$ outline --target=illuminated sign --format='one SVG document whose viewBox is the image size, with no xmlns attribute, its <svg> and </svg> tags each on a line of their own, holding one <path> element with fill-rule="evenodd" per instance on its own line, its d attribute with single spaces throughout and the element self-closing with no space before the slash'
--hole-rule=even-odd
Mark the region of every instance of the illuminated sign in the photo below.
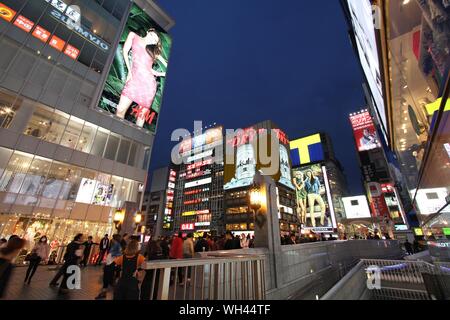
<svg viewBox="0 0 450 320">
<path fill-rule="evenodd" d="M 417 195 L 415 200 L 418 209 L 421 215 L 427 215 L 434 214 L 438 212 L 442 209 L 444 209 L 440 212 L 449 213 L 450 211 L 450 206 L 447 205 L 447 199 L 448 193 L 446 188 L 433 188 L 429 189 L 421 189 L 417 191 Z M 416 189 L 411 191 L 412 197 L 416 193 Z"/>
<path fill-rule="evenodd" d="M 68 44 L 64 52 L 67 55 L 71 58 L 75 60 L 78 58 L 80 51 L 76 48 Z"/>
<path fill-rule="evenodd" d="M 72 27 L 73 30 L 79 35 L 93 44 L 105 51 L 107 51 L 110 49 L 110 45 L 100 38 L 92 33 L 87 29 L 81 26 L 74 23 L 73 23 L 72 19 L 68 17 L 60 12 L 56 10 L 52 10 L 50 14 L 54 18 L 60 22 Z"/>
<path fill-rule="evenodd" d="M 357 196 L 353 197 L 348 197 L 342 198 L 342 203 L 343 201 L 346 217 L 348 219 L 370 218 L 371 214 L 367 199 L 365 196 Z"/>
<path fill-rule="evenodd" d="M 434 102 L 426 105 L 425 107 L 429 116 L 433 116 L 435 112 L 439 111 L 440 107 L 442 103 L 442 97 L 441 97 Z M 444 109 L 444 111 L 450 111 L 450 100 L 447 100 L 446 105 Z"/>
<path fill-rule="evenodd" d="M 54 35 L 53 35 L 49 43 L 50 45 L 51 46 L 59 51 L 61 51 L 62 52 L 65 45 L 65 41 L 64 41 L 58 37 Z"/>
<path fill-rule="evenodd" d="M 208 160 L 201 161 L 187 166 L 187 170 L 191 170 L 203 167 L 204 166 L 209 165 L 213 163 L 213 161 L 212 159 L 208 159 Z"/>
<path fill-rule="evenodd" d="M 211 224 L 211 222 L 197 222 L 196 221 L 195 226 L 210 226 Z"/>
<path fill-rule="evenodd" d="M 203 179 L 191 182 L 185 184 L 185 188 L 189 188 L 203 185 L 208 184 L 210 184 L 212 182 L 212 178 L 211 177 L 209 178 Z"/>
<path fill-rule="evenodd" d="M 116 52 L 112 66 L 109 71 L 98 107 L 122 120 L 155 134 L 163 99 L 172 41 L 168 33 L 163 30 L 143 9 L 132 3 Z"/>
<path fill-rule="evenodd" d="M 16 11 L 13 10 L 7 6 L 0 2 L 0 17 L 9 22 L 11 22 L 16 14 Z"/>
<path fill-rule="evenodd" d="M 187 162 L 191 162 L 199 160 L 213 155 L 213 150 L 209 150 L 202 153 L 192 156 L 191 156 L 187 158 Z"/>
<path fill-rule="evenodd" d="M 184 223 L 183 225 L 182 223 L 180 228 L 183 232 L 184 231 L 194 230 L 195 228 L 194 223 Z"/>
<path fill-rule="evenodd" d="M 168 187 L 166 191 L 166 200 L 165 213 L 163 219 L 163 229 L 167 230 L 171 230 L 173 221 L 172 214 L 172 209 L 173 205 L 174 197 L 173 198 L 174 192 L 175 184 L 169 181 L 168 183 Z M 176 172 L 175 171 L 171 169 L 169 173 L 169 180 L 171 180 L 171 178 L 176 176 Z"/>
<path fill-rule="evenodd" d="M 182 213 L 182 217 L 191 216 L 193 216 L 197 214 L 196 211 L 190 211 Z"/>
<path fill-rule="evenodd" d="M 208 170 L 195 172 L 196 173 L 191 173 L 186 175 L 186 179 L 191 179 L 207 175 L 209 175 L 211 174 L 211 170 L 209 168 Z"/>
<path fill-rule="evenodd" d="M 315 162 L 324 161 L 324 152 L 320 134 L 316 134 L 314 135 L 295 140 L 290 142 L 292 166 L 297 167 L 311 163 Z"/>
<path fill-rule="evenodd" d="M 450 228 L 443 228 L 442 230 L 444 235 L 446 236 L 450 236 Z"/>
<path fill-rule="evenodd" d="M 408 230 L 408 226 L 406 225 L 396 225 L 394 227 L 396 232 L 397 231 L 406 231 Z"/>
<path fill-rule="evenodd" d="M 14 22 L 14 25 L 18 27 L 28 33 L 29 32 L 31 31 L 34 25 L 34 23 L 25 17 L 21 15 L 20 14 Z"/>
<path fill-rule="evenodd" d="M 424 234 L 422 229 L 420 228 L 414 228 L 414 232 L 416 236 L 423 236 Z"/>
<path fill-rule="evenodd" d="M 357 147 L 359 152 L 371 150 L 381 148 L 381 143 L 379 139 L 377 134 L 376 129 L 371 116 L 368 111 L 364 111 L 364 112 L 353 114 L 349 117 L 351 122 Z"/>
<path fill-rule="evenodd" d="M 45 43 L 47 42 L 51 34 L 50 32 L 43 28 L 39 26 L 37 26 L 33 32 L 32 35 L 38 39 Z"/>
<path fill-rule="evenodd" d="M 298 213 L 304 228 L 318 233 L 331 232 L 336 228 L 336 220 L 330 189 L 327 172 L 326 168 L 318 164 L 314 164 L 309 166 L 293 169 L 294 180 L 296 188 L 297 197 L 297 201 L 302 201 L 303 205 L 298 207 L 300 208 Z"/>
<path fill-rule="evenodd" d="M 387 118 L 385 109 L 383 89 L 383 84 L 381 76 L 377 42 L 376 37 L 371 1 L 367 0 L 347 0 L 352 21 L 359 58 L 377 110 L 381 121 L 385 130 L 387 127 Z"/>
</svg>

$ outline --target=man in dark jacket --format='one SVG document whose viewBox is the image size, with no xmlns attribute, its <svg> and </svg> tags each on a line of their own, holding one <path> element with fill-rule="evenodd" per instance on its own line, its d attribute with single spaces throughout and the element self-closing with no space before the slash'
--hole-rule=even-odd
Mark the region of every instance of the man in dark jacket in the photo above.
<svg viewBox="0 0 450 320">
<path fill-rule="evenodd" d="M 91 253 L 91 249 L 94 244 L 92 236 L 89 236 L 87 242 L 86 240 L 83 244 L 84 248 L 83 255 L 83 259 L 80 265 L 84 267 L 85 267 L 88 265 L 89 261 L 88 262 Z"/>
<path fill-rule="evenodd" d="M 54 278 L 52 280 L 49 285 L 53 287 L 58 285 L 58 281 L 61 276 L 64 276 L 60 286 L 60 293 L 65 293 L 67 289 L 67 281 L 69 276 L 67 273 L 68 266 L 77 265 L 83 253 L 79 251 L 83 242 L 83 234 L 80 233 L 75 236 L 73 241 L 67 246 L 66 252 L 64 256 L 64 263 L 58 271 Z"/>
<path fill-rule="evenodd" d="M 96 262 L 96 265 L 101 265 L 105 255 L 109 249 L 110 245 L 110 242 L 108 234 L 107 233 L 101 241 L 100 240 L 99 249 L 99 254 L 98 258 Z"/>
<path fill-rule="evenodd" d="M 206 239 L 206 234 L 204 234 L 203 237 L 198 240 L 195 245 L 194 250 L 196 252 L 202 252 L 209 251 L 209 245 L 207 240 Z"/>
</svg>

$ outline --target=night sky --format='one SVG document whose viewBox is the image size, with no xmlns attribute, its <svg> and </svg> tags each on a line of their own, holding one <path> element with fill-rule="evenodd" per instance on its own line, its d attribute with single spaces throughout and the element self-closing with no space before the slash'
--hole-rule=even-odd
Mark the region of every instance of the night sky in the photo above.
<svg viewBox="0 0 450 320">
<path fill-rule="evenodd" d="M 176 21 L 176 26 L 170 31 L 174 40 L 164 98 L 157 136 L 152 155 L 151 170 L 169 164 L 171 150 L 174 144 L 170 139 L 172 131 L 177 128 L 193 129 L 193 120 L 202 120 L 206 126 L 216 122 L 228 128 L 244 128 L 261 121 L 270 119 L 280 126 L 292 139 L 323 131 L 331 136 L 337 157 L 344 167 L 351 194 L 362 194 L 361 178 L 348 114 L 361 109 L 365 105 L 362 88 L 362 74 L 348 37 L 346 21 L 338 0 L 314 1 L 287 0 L 158 0 L 159 5 Z"/>
</svg>

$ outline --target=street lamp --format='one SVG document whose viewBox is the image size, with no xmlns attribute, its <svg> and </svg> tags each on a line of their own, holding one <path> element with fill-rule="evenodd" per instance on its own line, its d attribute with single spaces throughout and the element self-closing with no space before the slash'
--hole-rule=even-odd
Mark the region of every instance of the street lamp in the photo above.
<svg viewBox="0 0 450 320">
<path fill-rule="evenodd" d="M 120 233 L 123 221 L 124 221 L 125 215 L 125 210 L 123 209 L 117 209 L 115 212 L 113 220 L 114 223 L 118 233 Z"/>
<path fill-rule="evenodd" d="M 136 231 L 137 233 L 138 231 L 138 229 L 140 224 L 142 220 L 142 214 L 139 212 L 137 212 L 134 218 L 135 225 Z"/>
<path fill-rule="evenodd" d="M 266 224 L 267 218 L 265 214 L 261 212 L 261 209 L 264 202 L 264 198 L 265 194 L 261 191 L 259 186 L 255 184 L 254 184 L 252 188 L 249 193 L 250 202 L 250 206 L 253 211 L 255 215 L 255 223 L 261 228 Z"/>
</svg>

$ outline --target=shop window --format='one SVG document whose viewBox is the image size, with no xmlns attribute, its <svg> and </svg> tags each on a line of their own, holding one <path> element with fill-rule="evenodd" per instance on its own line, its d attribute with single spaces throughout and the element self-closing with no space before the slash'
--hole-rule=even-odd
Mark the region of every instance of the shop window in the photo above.
<svg viewBox="0 0 450 320">
<path fill-rule="evenodd" d="M 59 144 L 65 129 L 69 119 L 69 115 L 58 110 L 55 110 L 50 121 L 45 123 L 44 130 L 42 138 L 44 140 L 52 143 Z"/>
<path fill-rule="evenodd" d="M 66 178 L 70 170 L 69 166 L 59 162 L 54 161 L 51 166 L 47 176 L 47 178 L 42 194 L 43 197 L 49 199 L 58 199 L 60 194 L 64 195 L 64 194 L 69 192 L 67 187 Z"/>
<path fill-rule="evenodd" d="M 0 147 L 0 178 L 2 177 L 3 173 L 4 173 L 11 156 L 13 152 L 12 150 L 6 148 Z"/>
<path fill-rule="evenodd" d="M 115 176 L 112 176 L 111 180 L 111 184 L 113 188 L 113 190 L 111 206 L 117 208 L 122 206 L 123 204 L 123 199 L 120 199 L 121 193 L 122 188 L 123 178 Z"/>
<path fill-rule="evenodd" d="M 93 123 L 85 122 L 82 131 L 81 129 L 81 134 L 76 147 L 76 150 L 88 153 L 91 151 L 92 144 L 94 141 L 95 134 L 97 131 L 98 126 L 91 124 Z"/>
<path fill-rule="evenodd" d="M 42 193 L 45 183 L 48 171 L 50 170 L 51 165 L 51 161 L 44 158 L 39 157 L 35 157 L 30 166 L 26 177 L 22 185 L 20 192 L 22 194 L 35 195 L 39 195 Z"/>
<path fill-rule="evenodd" d="M 100 128 L 97 131 L 94 142 L 92 147 L 91 154 L 102 157 L 103 155 L 107 140 L 108 140 L 108 133 L 110 132 L 104 129 Z"/>
<path fill-rule="evenodd" d="M 134 142 L 133 142 L 131 146 L 130 151 L 128 162 L 128 165 L 131 166 L 135 166 L 136 162 L 136 158 L 138 155 L 138 144 Z M 147 170 L 147 166 L 148 165 L 144 164 L 145 167 L 142 169 Z M 150 153 L 149 156 L 150 158 Z M 145 163 L 145 158 L 144 161 Z"/>
<path fill-rule="evenodd" d="M 111 160 L 115 160 L 116 158 L 117 151 L 119 146 L 120 137 L 119 136 L 114 134 L 110 134 L 106 147 L 106 148 L 104 156 L 105 158 Z"/>
<path fill-rule="evenodd" d="M 126 139 L 122 139 L 120 143 L 119 151 L 117 157 L 117 161 L 124 164 L 127 164 L 128 157 L 130 149 L 131 142 L 130 141 Z"/>
<path fill-rule="evenodd" d="M 60 144 L 69 148 L 74 149 L 76 146 L 80 138 L 80 134 L 82 131 L 84 120 L 71 116 L 71 117 L 63 135 L 62 139 Z"/>
<path fill-rule="evenodd" d="M 33 156 L 16 150 L 10 159 L 5 171 L 1 179 L 0 184 L 0 191 L 7 191 L 13 193 L 18 193 L 20 189 L 25 178 L 27 172 L 32 162 Z"/>
<path fill-rule="evenodd" d="M 10 125 L 16 114 L 17 108 L 14 106 L 20 106 L 22 100 L 20 97 L 16 102 L 16 96 L 12 94 L 7 91 L 0 89 L 0 127 L 5 128 L 9 128 Z"/>
</svg>

